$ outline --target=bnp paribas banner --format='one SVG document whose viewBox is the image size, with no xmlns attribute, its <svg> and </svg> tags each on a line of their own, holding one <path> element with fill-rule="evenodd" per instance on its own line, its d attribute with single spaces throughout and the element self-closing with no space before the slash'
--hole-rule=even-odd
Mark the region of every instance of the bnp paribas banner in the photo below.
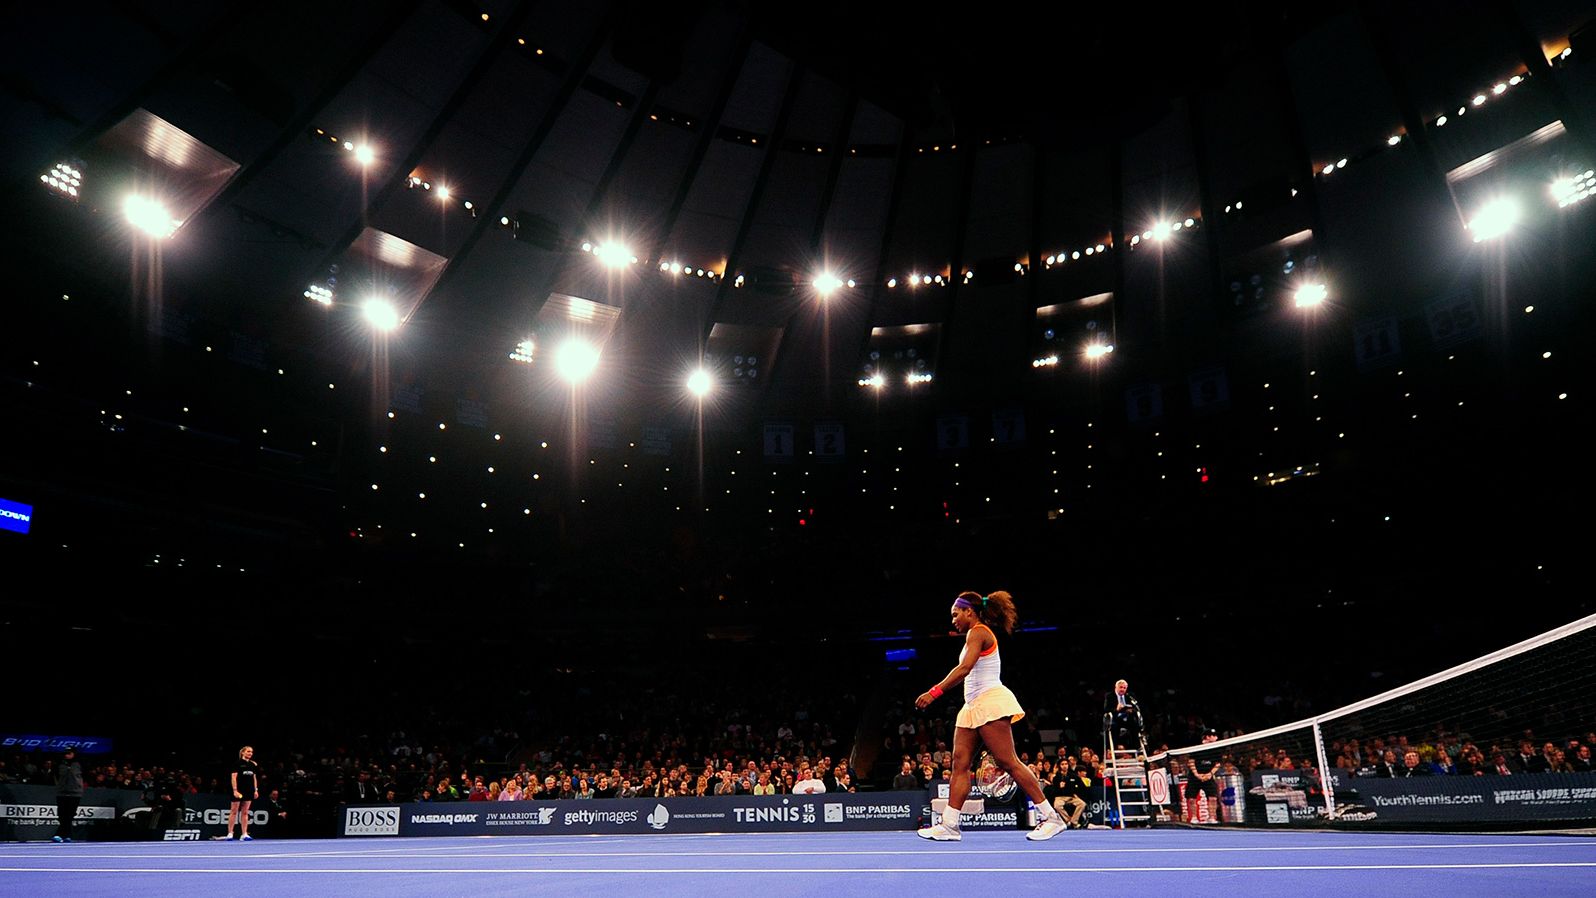
<svg viewBox="0 0 1596 898">
<path fill-rule="evenodd" d="M 839 831 L 860 830 L 907 830 L 915 827 L 925 795 L 920 792 L 888 792 L 766 796 L 494 802 L 411 803 L 376 806 L 352 806 L 341 809 L 339 836 L 589 835 L 606 834 Z"/>
<path fill-rule="evenodd" d="M 1248 797 L 1247 819 L 1249 823 L 1322 825 L 1328 820 L 1338 824 L 1472 824 L 1484 822 L 1575 822 L 1596 820 L 1596 773 L 1552 773 L 1499 776 L 1429 776 L 1409 778 L 1352 777 L 1338 770 L 1333 778 L 1336 812 L 1333 818 L 1326 818 L 1322 794 L 1312 777 L 1254 774 Z"/>
<path fill-rule="evenodd" d="M 116 841 L 139 840 L 197 841 L 221 837 L 226 831 L 230 803 L 227 795 L 185 795 L 180 806 L 157 810 L 150 807 L 146 795 L 138 790 L 87 788 L 74 819 L 74 839 L 86 841 Z M 57 831 L 57 809 L 55 787 L 0 784 L 0 841 L 38 841 L 50 839 Z M 251 808 L 251 836 L 260 837 L 273 835 L 268 812 Z"/>
</svg>

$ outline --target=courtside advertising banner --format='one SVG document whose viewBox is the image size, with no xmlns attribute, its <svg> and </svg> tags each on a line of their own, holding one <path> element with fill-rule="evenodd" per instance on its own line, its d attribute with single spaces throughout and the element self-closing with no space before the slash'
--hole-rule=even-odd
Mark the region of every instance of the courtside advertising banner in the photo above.
<svg viewBox="0 0 1596 898">
<path fill-rule="evenodd" d="M 1332 822 L 1347 824 L 1455 824 L 1581 821 L 1596 820 L 1596 773 L 1557 773 L 1475 776 L 1436 775 L 1407 778 L 1354 777 L 1339 769 L 1331 773 L 1337 811 Z M 1264 825 L 1325 824 L 1324 800 L 1315 774 L 1308 771 L 1254 771 L 1247 797 L 1247 823 Z"/>
<path fill-rule="evenodd" d="M 597 835 L 612 834 L 909 830 L 916 826 L 925 794 L 918 792 L 889 792 L 767 796 L 491 802 L 441 802 L 347 807 L 340 810 L 339 834 L 343 836 Z"/>
<path fill-rule="evenodd" d="M 230 802 L 229 796 L 208 794 L 183 796 L 183 807 L 167 809 L 158 816 L 139 790 L 88 788 L 74 819 L 74 838 L 83 841 L 201 841 L 220 837 L 226 833 Z M 57 796 L 53 786 L 0 785 L 0 841 L 38 841 L 50 839 L 57 831 Z M 258 838 L 272 835 L 268 812 L 257 807 L 251 809 L 250 834 Z"/>
</svg>

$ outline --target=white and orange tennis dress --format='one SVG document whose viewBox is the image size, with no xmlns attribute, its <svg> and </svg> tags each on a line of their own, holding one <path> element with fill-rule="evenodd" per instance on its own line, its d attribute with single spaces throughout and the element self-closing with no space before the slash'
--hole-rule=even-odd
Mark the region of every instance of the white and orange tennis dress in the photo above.
<svg viewBox="0 0 1596 898">
<path fill-rule="evenodd" d="M 979 656 L 964 682 L 965 703 L 957 715 L 956 727 L 975 729 L 991 721 L 1007 717 L 1012 724 L 1026 716 L 1016 697 L 1000 680 L 1001 661 L 995 634 L 984 624 L 976 624 L 971 628 L 979 627 L 993 634 L 994 645 Z M 961 651 L 960 658 L 961 664 L 970 648 L 967 643 Z"/>
</svg>

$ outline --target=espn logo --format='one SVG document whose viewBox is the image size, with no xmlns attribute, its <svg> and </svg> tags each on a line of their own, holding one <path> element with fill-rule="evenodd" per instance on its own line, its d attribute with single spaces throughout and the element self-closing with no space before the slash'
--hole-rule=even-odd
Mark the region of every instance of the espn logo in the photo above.
<svg viewBox="0 0 1596 898">
<path fill-rule="evenodd" d="M 399 834 L 400 811 L 399 807 L 365 807 L 361 808 L 345 808 L 344 836 L 377 836 L 384 835 L 395 836 Z"/>
<path fill-rule="evenodd" d="M 163 841 L 173 842 L 182 841 L 199 841 L 201 837 L 201 831 L 192 829 L 184 830 L 173 829 L 165 831 Z"/>
</svg>

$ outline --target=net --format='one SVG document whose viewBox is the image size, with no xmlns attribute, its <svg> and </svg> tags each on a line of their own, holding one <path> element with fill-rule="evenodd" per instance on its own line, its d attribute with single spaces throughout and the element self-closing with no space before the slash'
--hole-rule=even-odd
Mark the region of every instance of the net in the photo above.
<svg viewBox="0 0 1596 898">
<path fill-rule="evenodd" d="M 1149 759 L 1172 774 L 1171 804 L 1180 819 L 1192 819 L 1187 783 L 1211 769 L 1218 794 L 1215 822 L 1249 825 L 1521 825 L 1596 820 L 1596 626 L 1596 614 L 1458 666 L 1315 717 L 1252 734 L 1169 751 Z"/>
</svg>

